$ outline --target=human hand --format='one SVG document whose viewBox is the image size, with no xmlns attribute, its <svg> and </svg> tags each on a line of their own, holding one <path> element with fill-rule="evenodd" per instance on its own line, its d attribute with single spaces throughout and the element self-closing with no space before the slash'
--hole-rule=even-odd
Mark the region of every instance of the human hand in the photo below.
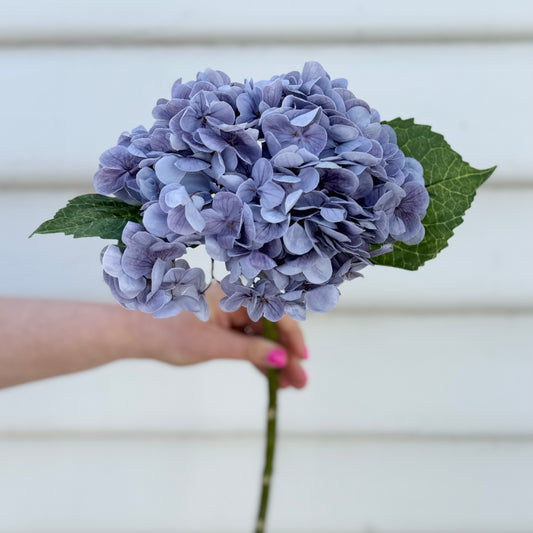
<svg viewBox="0 0 533 533">
<path fill-rule="evenodd" d="M 220 310 L 219 301 L 224 295 L 219 283 L 214 282 L 207 291 L 206 296 L 210 311 L 209 321 L 201 322 L 193 313 L 181 312 L 178 316 L 166 319 L 155 319 L 143 313 L 129 312 L 137 316 L 138 322 L 136 327 L 141 336 L 138 346 L 145 346 L 141 356 L 152 357 L 167 363 L 178 365 L 188 365 L 215 359 L 235 359 L 248 360 L 264 373 L 268 367 L 280 368 L 280 388 L 292 386 L 299 389 L 307 384 L 307 376 L 302 366 L 302 362 L 307 356 L 303 335 L 298 323 L 286 315 L 277 323 L 279 342 L 274 342 L 262 337 L 262 321 L 253 322 L 244 307 L 230 314 Z"/>
</svg>

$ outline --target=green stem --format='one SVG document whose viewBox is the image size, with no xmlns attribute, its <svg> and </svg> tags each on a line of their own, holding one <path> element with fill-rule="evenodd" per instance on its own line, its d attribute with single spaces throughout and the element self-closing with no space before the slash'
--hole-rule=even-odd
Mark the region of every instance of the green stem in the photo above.
<svg viewBox="0 0 533 533">
<path fill-rule="evenodd" d="M 268 369 L 267 373 L 269 393 L 269 400 L 267 414 L 267 422 L 265 460 L 265 464 L 263 472 L 261 497 L 255 533 L 264 533 L 270 486 L 273 470 L 273 465 L 276 437 L 277 394 L 279 378 L 279 369 Z M 277 341 L 278 337 L 276 324 L 263 318 L 264 332 L 264 337 L 272 340 Z"/>
</svg>

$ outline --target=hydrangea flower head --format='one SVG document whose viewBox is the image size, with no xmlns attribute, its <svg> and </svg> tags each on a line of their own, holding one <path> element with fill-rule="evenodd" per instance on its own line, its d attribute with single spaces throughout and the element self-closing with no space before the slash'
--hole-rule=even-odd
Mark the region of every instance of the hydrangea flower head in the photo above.
<svg viewBox="0 0 533 533">
<path fill-rule="evenodd" d="M 223 72 L 208 70 L 198 74 L 194 81 L 174 83 L 170 99 L 159 99 L 153 111 L 154 123 L 149 131 L 141 126 L 121 135 L 116 146 L 103 153 L 94 180 L 96 190 L 142 206 L 143 224 L 127 223 L 120 246 L 108 246 L 103 255 L 104 278 L 118 301 L 128 308 L 138 308 L 163 318 L 188 309 L 204 320 L 209 316 L 205 299 L 206 282 L 203 272 L 181 259 L 189 246 L 204 245 L 211 259 L 224 262 L 229 273 L 221 282 L 227 296 L 221 300 L 221 308 L 229 312 L 245 305 L 253 321 L 263 317 L 276 321 L 286 312 L 297 320 L 305 319 L 306 309 L 326 313 L 338 303 L 340 283 L 358 276 L 373 256 L 388 252 L 395 240 L 415 245 L 425 237 L 422 222 L 429 202 L 421 165 L 398 148 L 394 129 L 380 122 L 379 113 L 350 91 L 346 79 L 332 79 L 318 62 L 307 62 L 301 73 L 295 71 L 258 82 L 233 83 Z"/>
</svg>

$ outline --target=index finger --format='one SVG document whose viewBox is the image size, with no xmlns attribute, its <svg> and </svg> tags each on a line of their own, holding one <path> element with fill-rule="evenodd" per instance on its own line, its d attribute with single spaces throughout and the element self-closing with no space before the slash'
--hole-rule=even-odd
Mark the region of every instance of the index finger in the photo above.
<svg viewBox="0 0 533 533">
<path fill-rule="evenodd" d="M 305 343 L 304 335 L 298 322 L 293 319 L 288 315 L 284 315 L 277 323 L 278 335 L 278 339 L 281 344 L 286 347 L 289 352 L 302 359 L 307 359 L 308 355 Z"/>
</svg>

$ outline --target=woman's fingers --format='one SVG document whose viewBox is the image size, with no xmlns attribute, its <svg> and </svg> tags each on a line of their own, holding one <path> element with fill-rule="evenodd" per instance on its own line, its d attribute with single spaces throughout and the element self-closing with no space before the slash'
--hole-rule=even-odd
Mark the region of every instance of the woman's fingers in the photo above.
<svg viewBox="0 0 533 533">
<path fill-rule="evenodd" d="M 269 344 L 265 343 L 265 339 L 261 337 L 263 329 L 261 321 L 252 322 L 249 318 L 245 309 L 241 309 L 232 315 L 232 322 L 250 333 L 248 337 L 250 341 L 248 348 L 248 357 L 244 356 L 265 374 L 266 367 L 280 368 L 280 377 L 279 384 L 280 388 L 294 387 L 300 389 L 306 386 L 308 377 L 300 361 L 309 358 L 303 335 L 298 322 L 286 315 L 276 323 L 278 338 L 278 342 L 275 347 L 269 340 Z"/>
<path fill-rule="evenodd" d="M 282 384 L 287 382 L 287 385 L 299 389 L 303 388 L 307 384 L 308 378 L 307 374 L 304 369 L 301 363 L 301 359 L 293 358 L 290 358 L 286 367 L 281 370 Z"/>
<path fill-rule="evenodd" d="M 308 377 L 303 367 L 298 359 L 291 358 L 286 366 L 280 370 L 279 383 L 279 388 L 283 388 L 294 387 L 298 389 L 304 388 L 307 385 Z M 266 371 L 264 367 L 259 365 L 255 365 L 258 370 L 266 376 Z"/>
<path fill-rule="evenodd" d="M 202 352 L 199 356 L 204 360 L 220 358 L 248 360 L 264 373 L 267 368 L 280 368 L 280 387 L 285 388 L 291 386 L 298 388 L 304 387 L 307 381 L 307 376 L 301 364 L 302 360 L 307 359 L 308 355 L 303 335 L 298 322 L 286 315 L 276 323 L 278 339 L 274 342 L 263 337 L 263 324 L 262 320 L 255 322 L 250 319 L 246 309 L 242 308 L 230 313 L 226 313 L 220 310 L 218 303 L 223 294 L 219 284 L 215 284 L 208 290 L 208 297 L 212 314 L 212 321 L 204 325 L 213 331 L 204 331 L 194 349 Z"/>
<path fill-rule="evenodd" d="M 225 328 L 215 324 L 203 323 L 200 331 L 196 338 L 193 349 L 199 362 L 215 359 L 236 359 L 247 360 L 256 365 L 263 368 L 284 368 L 288 364 L 289 354 L 285 346 L 258 335 L 247 335 L 233 329 Z"/>
<path fill-rule="evenodd" d="M 308 359 L 308 352 L 305 343 L 303 333 L 299 325 L 299 323 L 287 315 L 284 315 L 281 320 L 277 322 L 278 334 L 279 342 L 287 348 L 289 352 L 294 354 L 301 359 Z"/>
</svg>

